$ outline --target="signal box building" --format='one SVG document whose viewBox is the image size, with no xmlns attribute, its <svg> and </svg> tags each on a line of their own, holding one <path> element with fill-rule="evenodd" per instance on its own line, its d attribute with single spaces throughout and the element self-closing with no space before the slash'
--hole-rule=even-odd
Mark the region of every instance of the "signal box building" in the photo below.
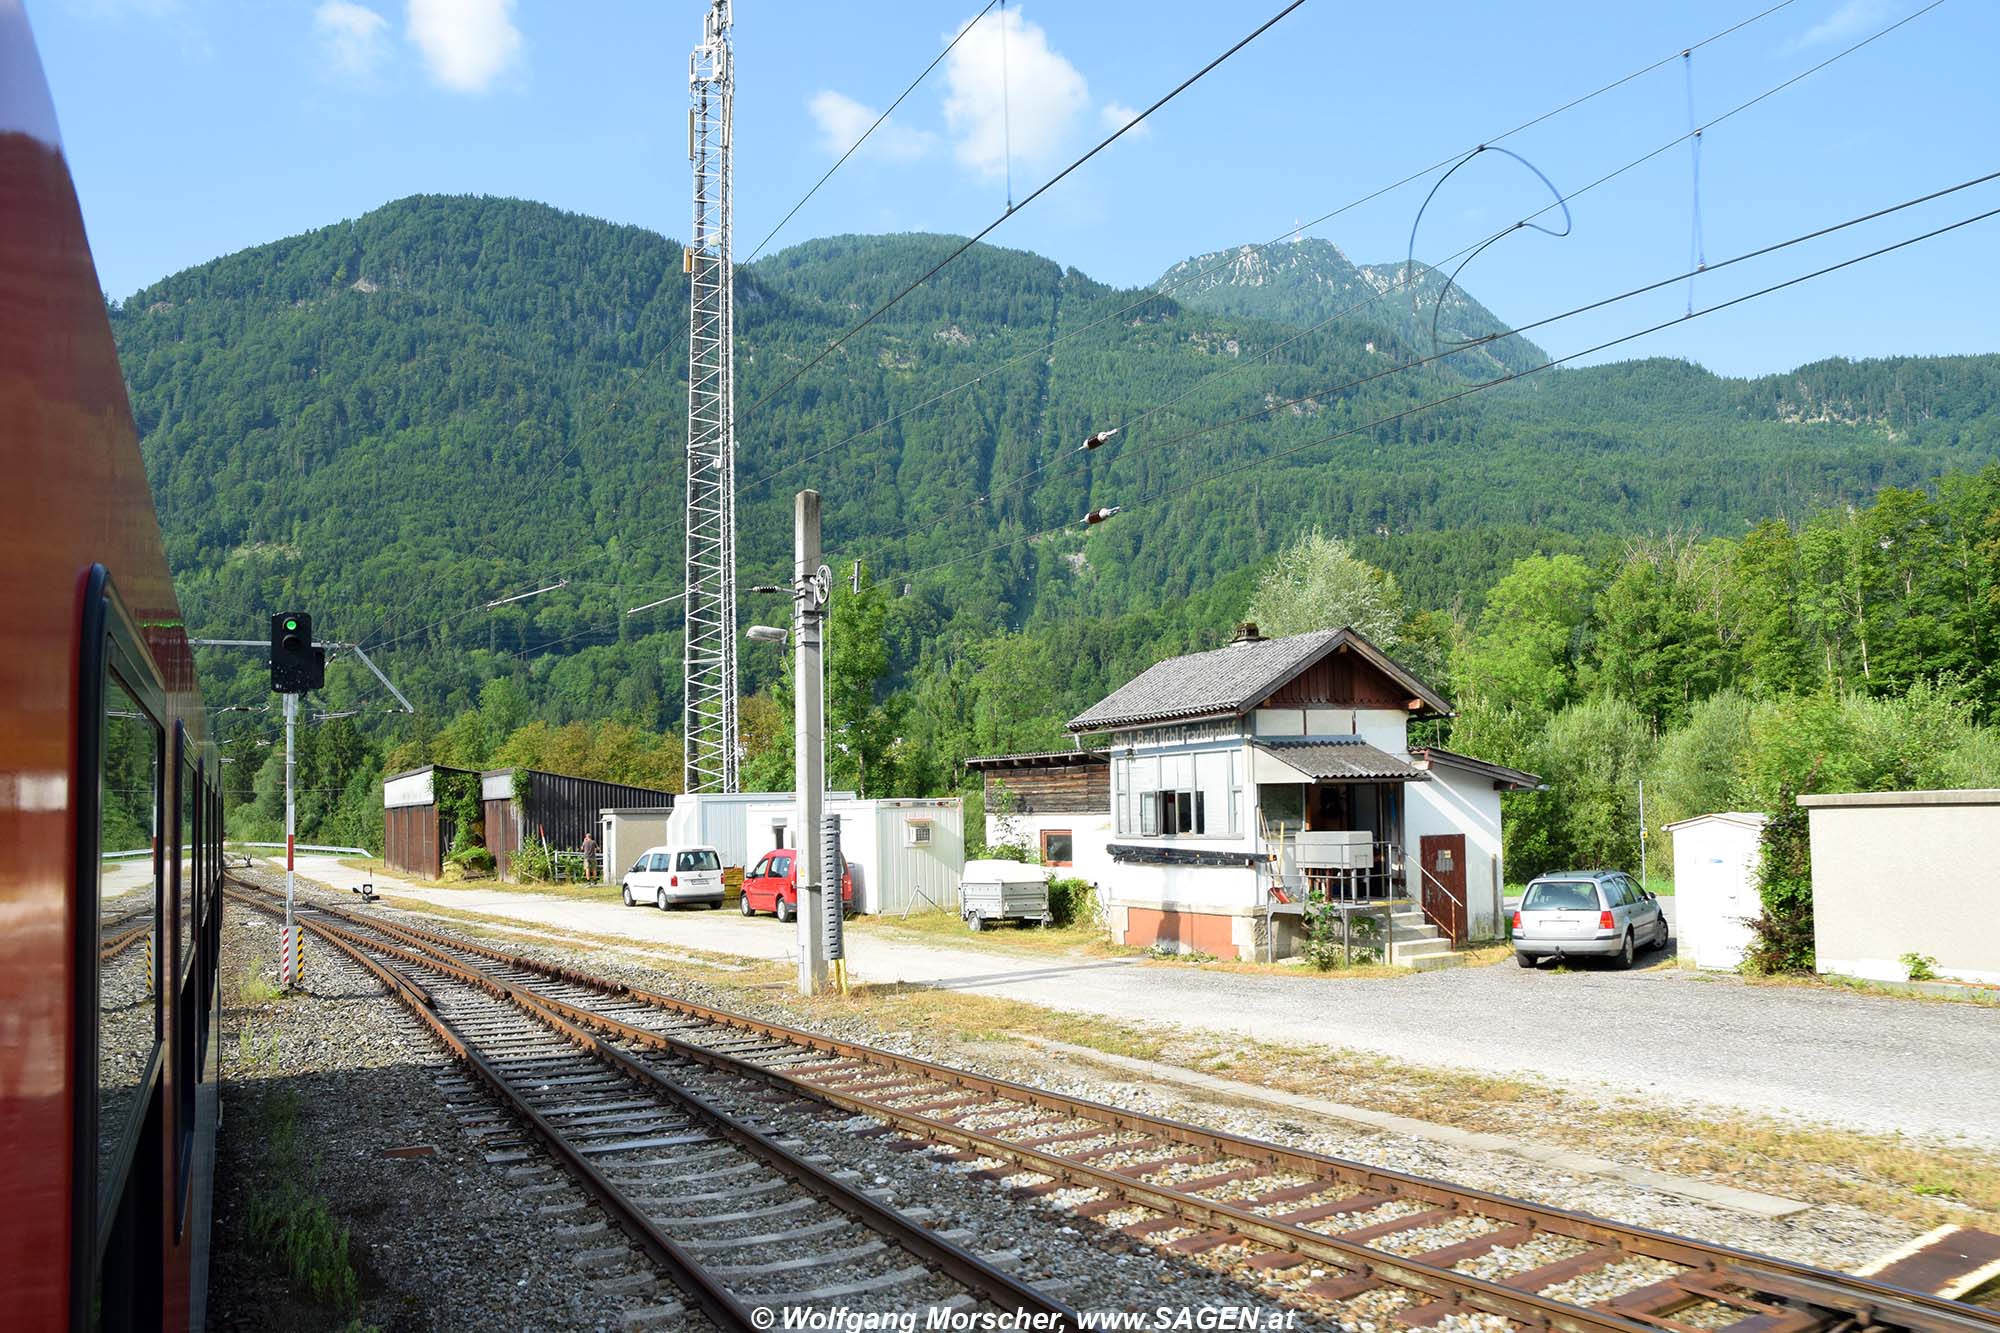
<svg viewBox="0 0 2000 1333">
<path fill-rule="evenodd" d="M 1197 950 L 1233 959 L 1285 953 L 1298 924 L 1298 905 L 1311 893 L 1373 901 L 1409 900 L 1443 939 L 1456 943 L 1498 935 L 1503 881 L 1500 795 L 1540 785 L 1532 774 L 1431 746 L 1409 744 L 1410 722 L 1452 715 L 1448 701 L 1350 627 L 1268 639 L 1246 624 L 1227 647 L 1162 661 L 1070 721 L 1069 731 L 1094 743 L 1087 754 L 1001 756 L 975 761 L 988 786 L 988 839 L 1004 834 L 1006 819 L 1032 820 L 1039 839 L 1049 835 L 1047 812 L 1027 806 L 1065 799 L 1071 772 L 1103 772 L 1100 806 L 1072 812 L 1071 862 L 1100 888 L 1116 941 Z"/>
</svg>

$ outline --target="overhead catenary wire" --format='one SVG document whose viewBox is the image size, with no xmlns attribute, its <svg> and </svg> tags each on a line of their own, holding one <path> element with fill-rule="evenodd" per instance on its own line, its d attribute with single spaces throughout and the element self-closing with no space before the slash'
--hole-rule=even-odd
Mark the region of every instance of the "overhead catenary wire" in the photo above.
<svg viewBox="0 0 2000 1333">
<path fill-rule="evenodd" d="M 1239 251 L 1233 251 L 1084 326 L 1063 333 L 1002 363 L 994 369 L 970 378 L 748 484 L 743 490 L 752 490 L 802 462 L 814 462 L 911 414 L 928 408 L 1012 368 L 1171 294 L 1226 265 Z M 1780 0 L 1670 53 L 1482 140 L 1489 145 L 1511 138 L 1633 82 L 1678 59 L 1683 52 L 1705 48 L 1790 7 L 1796 0 Z M 1262 253 L 1302 228 L 1317 226 L 1451 165 L 1471 150 L 1461 150 L 1325 212 L 1252 248 Z M 638 372 L 619 385 L 605 408 L 596 414 L 590 430 L 577 433 L 553 466 L 529 489 L 538 492 L 566 465 L 586 437 L 599 428 L 649 374 L 673 343 L 664 343 Z M 420 595 L 404 602 L 412 610 L 444 576 L 442 565 Z M 380 625 L 362 640 L 364 646 L 387 646 L 375 643 L 375 635 L 388 625 Z M 389 643 L 401 643 L 435 625 L 398 635 Z M 583 538 L 573 537 L 567 556 Z M 481 548 L 493 550 L 490 537 Z"/>
<path fill-rule="evenodd" d="M 1725 111 L 1703 126 L 1697 126 L 1605 173 L 1575 190 L 1565 193 L 1557 192 L 1551 202 L 1540 209 L 1445 258 L 1446 263 L 1478 253 L 1496 240 L 1524 227 L 1533 226 L 1533 219 L 1559 207 L 1567 213 L 1569 203 L 1701 133 L 1702 129 L 1721 123 L 1834 63 L 1930 9 L 1942 4 L 1945 0 L 1933 0 L 1930 5 L 1882 29 L 1803 71 Z M 1189 431 L 1166 440 L 1142 446 L 1122 445 L 1113 457 L 1114 462 L 1213 433 L 1314 399 L 1340 393 L 1378 379 L 1430 364 L 1461 352 L 1473 350 L 1596 306 L 1591 306 L 1530 324 L 1458 342 L 1419 360 L 1388 368 L 1346 383 L 1314 390 L 1231 419 Z M 1367 297 L 1337 311 L 1282 342 L 1258 358 L 1214 371 L 1170 398 L 1135 415 L 1122 418 L 1117 426 L 1103 433 L 1107 437 L 1117 435 L 1144 420 L 1176 404 L 1215 379 L 1240 372 L 1331 323 L 1381 300 L 1398 287 L 1406 285 L 1414 280 L 1406 262 L 1404 276 Z M 1085 447 L 1060 451 L 1030 470 L 989 488 L 966 505 L 941 515 L 926 523 L 913 524 L 878 542 L 868 559 L 902 538 L 928 532 L 998 496 L 1010 493 L 1035 477 L 1092 451 L 1087 442 Z M 1670 280 L 1677 282 L 1722 265 L 1710 266 L 1698 258 L 1698 266 Z M 1477 150 L 1457 160 L 1459 166 L 1482 150 Z M 1736 263 L 1755 255 L 1744 255 L 1727 262 Z M 1861 218 L 1839 225 L 1846 226 L 1869 219 Z M 1632 292 L 1610 300 L 1619 300 L 1639 293 Z M 1547 178 L 1537 170 L 1535 174 L 1547 184 Z M 1796 244 L 1808 235 L 1783 244 Z M 1437 265 L 1430 265 L 1427 271 L 1437 271 Z M 1640 290 L 1653 290 L 1651 285 Z"/>
<path fill-rule="evenodd" d="M 1304 4 L 1306 0 L 1291 0 L 1283 8 L 1138 113 L 1034 189 L 1016 205 L 1012 205 L 877 308 L 848 329 L 753 402 L 745 414 L 747 418 L 895 306 L 1012 217 L 1180 95 Z M 742 489 L 750 489 L 779 474 L 774 472 Z"/>
<path fill-rule="evenodd" d="M 1083 326 L 1055 336 L 1020 353 L 997 366 L 894 413 L 752 483 L 745 490 L 761 484 L 803 462 L 813 462 L 982 383 L 995 376 L 1151 304 L 1234 262 L 1242 249 L 1231 249 L 1178 279 L 1149 290 L 1146 295 Z M 1702 49 L 1789 7 L 1795 0 L 1781 0 L 1701 39 L 1496 134 L 1487 136 L 1482 142 L 1490 145 L 1511 138 L 1609 93 L 1675 61 L 1682 52 Z M 1477 145 L 1453 153 L 1301 223 L 1297 222 L 1265 242 L 1242 248 L 1262 253 L 1307 229 L 1315 227 L 1405 187 L 1456 162 L 1475 149 Z"/>
<path fill-rule="evenodd" d="M 1462 389 L 1337 432 L 1218 469 L 1185 483 L 1147 493 L 1117 506 L 1118 512 L 1127 512 L 1340 440 L 1370 431 L 1644 337 L 1755 300 L 1999 216 L 2000 208 L 1993 208 L 1931 230 L 1672 318 Z M 917 568 L 894 572 L 889 577 L 905 581 L 1076 527 L 1076 519 Z M 1677 275 L 1639 290 L 1651 290 L 1680 281 L 1684 275 Z M 1578 309 L 1594 309 L 1625 297 L 1621 294 Z"/>
<path fill-rule="evenodd" d="M 866 142 L 996 5 L 1002 5 L 1004 0 L 988 0 L 986 4 L 973 19 L 963 25 L 952 39 L 904 89 L 862 134 L 764 236 L 740 264 L 747 267 L 764 248 L 827 182 Z M 1004 9 L 1003 5 L 1003 41 L 1004 37 Z"/>
</svg>

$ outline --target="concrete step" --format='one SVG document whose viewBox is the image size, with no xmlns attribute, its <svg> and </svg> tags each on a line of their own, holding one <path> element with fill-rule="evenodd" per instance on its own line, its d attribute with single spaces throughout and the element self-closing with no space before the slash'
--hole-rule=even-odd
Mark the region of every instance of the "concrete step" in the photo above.
<svg viewBox="0 0 2000 1333">
<path fill-rule="evenodd" d="M 1451 955 L 1452 951 L 1449 940 L 1439 938 L 1426 940 L 1391 944 L 1390 960 L 1397 965 L 1414 966 L 1417 959 Z"/>
<path fill-rule="evenodd" d="M 1461 952 L 1447 952 L 1442 954 L 1424 954 L 1409 959 L 1403 964 L 1421 972 L 1456 968 L 1466 966 L 1467 956 Z"/>
</svg>

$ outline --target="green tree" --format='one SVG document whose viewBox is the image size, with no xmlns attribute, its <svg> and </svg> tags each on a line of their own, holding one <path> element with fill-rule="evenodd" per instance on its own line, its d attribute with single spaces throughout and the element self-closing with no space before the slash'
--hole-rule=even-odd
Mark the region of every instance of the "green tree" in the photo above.
<svg viewBox="0 0 2000 1333">
<path fill-rule="evenodd" d="M 1652 740 L 1644 719 L 1629 703 L 1602 695 L 1558 712 L 1542 732 L 1530 768 L 1541 775 L 1550 790 L 1515 796 L 1505 828 L 1509 874 L 1524 878 L 1552 870 L 1592 868 L 1636 868 L 1639 857 L 1637 785 L 1652 757 Z"/>
<path fill-rule="evenodd" d="M 1587 564 L 1573 555 L 1531 556 L 1520 560 L 1491 591 L 1476 628 L 1454 661 L 1453 675 L 1463 700 L 1492 708 L 1554 712 L 1588 692 L 1588 645 L 1595 580 Z"/>
<path fill-rule="evenodd" d="M 1314 528 L 1284 549 L 1260 579 L 1245 616 L 1267 635 L 1278 636 L 1352 626 L 1386 652 L 1400 643 L 1405 611 L 1401 590 L 1394 576 L 1356 557 L 1350 543 Z"/>
</svg>

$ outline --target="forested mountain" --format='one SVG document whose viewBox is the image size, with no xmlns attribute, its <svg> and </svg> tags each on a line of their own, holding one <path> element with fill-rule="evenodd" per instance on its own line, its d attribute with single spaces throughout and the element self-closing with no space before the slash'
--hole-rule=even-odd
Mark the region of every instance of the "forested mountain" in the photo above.
<svg viewBox="0 0 2000 1333">
<path fill-rule="evenodd" d="M 951 236 L 902 235 L 819 239 L 764 258 L 738 275 L 741 585 L 773 580 L 789 568 L 791 491 L 808 484 L 824 492 L 829 557 L 844 574 L 854 558 L 894 597 L 869 632 L 887 638 L 886 677 L 875 687 L 949 699 L 1019 629 L 1053 661 L 1018 707 L 1059 716 L 1166 652 L 1210 642 L 1243 610 L 1260 565 L 1300 531 L 1321 527 L 1397 575 L 1412 607 L 1476 614 L 1485 592 L 1523 555 L 1570 553 L 1601 562 L 1643 532 L 1733 535 L 1979 466 L 2000 455 L 2000 357 L 1825 363 L 1754 381 L 1727 380 L 1672 360 L 1555 371 L 1426 411 L 1409 411 L 1542 354 L 1515 339 L 1403 374 L 1394 368 L 1431 352 L 1427 303 L 1397 290 L 1311 332 L 1301 331 L 1397 280 L 1308 241 L 1255 268 L 1256 283 L 1190 281 L 1170 295 L 1112 288 L 1032 254 L 981 245 L 794 382 L 788 380 L 835 337 L 958 244 Z M 554 723 L 613 717 L 656 731 L 677 727 L 680 643 L 674 608 L 623 613 L 680 590 L 687 311 L 680 245 L 657 235 L 510 199 L 414 196 L 353 220 L 213 261 L 138 292 L 111 312 L 184 606 L 196 633 L 246 637 L 280 604 L 313 609 L 325 636 L 368 642 L 432 720 L 469 707 L 495 678 L 522 687 L 511 707 Z M 255 653 L 202 659 L 216 702 L 263 702 Z M 1461 337 L 1502 326 L 1468 295 L 1452 295 L 1439 329 Z M 332 671 L 325 706 L 379 703 L 366 675 L 349 665 Z M 747 685 L 770 686 L 781 672 L 775 655 L 744 650 Z M 566 588 L 488 611 L 483 603 L 566 578 Z M 1125 510 L 1087 534 L 1075 521 L 1095 505 Z M 1085 437 L 1122 425 L 1105 448 L 1079 453 Z M 744 620 L 782 614 L 746 601 Z M 1004 716 L 985 734 L 1012 744 Z"/>
<path fill-rule="evenodd" d="M 1505 331 L 1508 326 L 1456 285 L 1446 288 L 1446 277 L 1421 263 L 1355 266 L 1337 246 L 1320 238 L 1302 238 L 1267 246 L 1249 245 L 1192 257 L 1171 267 L 1153 286 L 1189 308 L 1311 328 L 1333 320 L 1357 318 L 1393 331 L 1404 344 L 1427 354 Z M 1547 360 L 1544 352 L 1528 340 L 1516 337 L 1471 350 L 1456 359 L 1462 367 L 1480 367 L 1488 374 L 1528 368 Z"/>
</svg>

